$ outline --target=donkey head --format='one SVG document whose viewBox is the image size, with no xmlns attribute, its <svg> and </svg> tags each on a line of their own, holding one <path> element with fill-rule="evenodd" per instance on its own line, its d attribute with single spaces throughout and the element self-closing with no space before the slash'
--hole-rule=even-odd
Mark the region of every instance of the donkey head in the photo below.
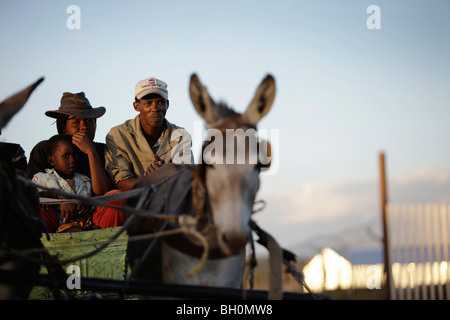
<svg viewBox="0 0 450 320">
<path fill-rule="evenodd" d="M 198 166 L 205 185 L 209 208 L 216 231 L 218 245 L 225 255 L 234 255 L 239 253 L 244 249 L 249 237 L 250 231 L 249 222 L 255 197 L 259 187 L 259 174 L 261 167 L 270 165 L 270 156 L 267 143 L 258 141 L 256 127 L 258 122 L 271 108 L 275 95 L 275 80 L 271 75 L 267 75 L 258 88 L 246 111 L 241 114 L 230 109 L 223 103 L 215 103 L 208 93 L 207 89 L 202 85 L 197 75 L 193 73 L 190 84 L 190 96 L 196 110 L 205 121 L 207 130 L 202 152 L 202 165 Z"/>
</svg>

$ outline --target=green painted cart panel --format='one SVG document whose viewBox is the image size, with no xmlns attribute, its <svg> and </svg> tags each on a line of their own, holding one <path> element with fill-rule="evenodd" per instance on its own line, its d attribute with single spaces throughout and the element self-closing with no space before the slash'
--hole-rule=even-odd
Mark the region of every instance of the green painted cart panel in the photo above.
<svg viewBox="0 0 450 320">
<path fill-rule="evenodd" d="M 84 277 L 120 280 L 124 280 L 128 271 L 126 263 L 126 252 L 128 237 L 125 231 L 117 239 L 101 251 L 90 257 L 67 264 L 62 267 L 66 270 L 69 265 L 75 265 L 80 268 L 81 278 L 81 291 L 82 289 L 82 280 Z M 66 233 L 50 234 L 50 239 L 49 241 L 44 233 L 40 239 L 51 255 L 57 255 L 60 261 L 76 258 L 94 250 L 113 236 L 121 227 L 102 229 L 72 233 Z M 39 299 L 52 298 L 50 290 L 45 287 L 34 287 L 30 295 L 29 299 Z M 47 268 L 43 266 L 40 272 L 47 275 Z M 68 278 L 71 274 L 72 273 L 68 273 Z"/>
</svg>

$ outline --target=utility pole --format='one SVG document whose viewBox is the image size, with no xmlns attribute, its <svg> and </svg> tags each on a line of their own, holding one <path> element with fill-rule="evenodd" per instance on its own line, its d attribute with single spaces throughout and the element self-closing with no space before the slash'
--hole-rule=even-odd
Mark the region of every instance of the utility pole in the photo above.
<svg viewBox="0 0 450 320">
<path fill-rule="evenodd" d="M 384 268 L 386 276 L 386 282 L 385 286 L 386 290 L 386 296 L 387 300 L 391 300 L 391 286 L 392 276 L 391 267 L 391 263 L 389 255 L 389 236 L 388 232 L 387 219 L 387 214 L 386 210 L 388 201 L 387 196 L 386 169 L 385 171 L 385 158 L 384 153 L 381 152 L 379 155 L 380 180 L 381 209 L 382 216 L 383 238 L 384 264 Z"/>
</svg>

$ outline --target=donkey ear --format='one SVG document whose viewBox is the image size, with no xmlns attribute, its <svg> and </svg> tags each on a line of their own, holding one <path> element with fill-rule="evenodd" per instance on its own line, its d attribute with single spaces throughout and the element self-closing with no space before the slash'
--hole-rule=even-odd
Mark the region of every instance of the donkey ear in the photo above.
<svg viewBox="0 0 450 320">
<path fill-rule="evenodd" d="M 219 117 L 215 109 L 215 103 L 208 93 L 207 89 L 203 86 L 198 77 L 195 73 L 191 75 L 190 84 L 190 97 L 193 104 L 196 110 L 201 117 L 205 120 L 207 124 L 211 124 L 218 120 Z"/>
<path fill-rule="evenodd" d="M 268 113 L 273 103 L 275 96 L 275 80 L 270 74 L 266 76 L 257 89 L 253 99 L 249 105 L 244 115 L 250 123 L 256 125 L 261 118 Z"/>
<path fill-rule="evenodd" d="M 24 106 L 34 89 L 45 79 L 42 77 L 30 85 L 26 88 L 16 93 L 0 103 L 0 130 L 7 125 L 7 124 L 20 109 Z"/>
<path fill-rule="evenodd" d="M 259 142 L 258 147 L 258 165 L 261 170 L 267 170 L 270 168 L 272 160 L 272 156 L 271 147 L 270 143 L 267 140 L 263 139 Z"/>
</svg>

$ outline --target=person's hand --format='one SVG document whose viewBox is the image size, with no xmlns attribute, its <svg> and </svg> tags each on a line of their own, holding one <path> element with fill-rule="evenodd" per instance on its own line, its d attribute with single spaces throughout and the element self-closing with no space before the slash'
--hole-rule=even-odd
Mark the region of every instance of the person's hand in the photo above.
<svg viewBox="0 0 450 320">
<path fill-rule="evenodd" d="M 61 216 L 63 219 L 63 223 L 67 223 L 73 221 L 76 216 L 78 213 L 77 205 L 74 203 L 63 203 L 61 204 L 60 205 Z"/>
<path fill-rule="evenodd" d="M 78 147 L 83 153 L 87 154 L 95 149 L 95 147 L 89 136 L 86 132 L 78 132 L 72 136 L 72 143 Z"/>
<path fill-rule="evenodd" d="M 162 160 L 157 156 L 159 155 L 155 155 L 155 161 L 150 164 L 145 173 L 145 175 L 147 175 L 151 173 L 164 165 L 164 160 Z"/>
<path fill-rule="evenodd" d="M 85 214 L 86 214 L 90 212 L 90 206 L 82 203 L 81 203 L 77 205 L 78 214 L 82 215 Z"/>
</svg>

